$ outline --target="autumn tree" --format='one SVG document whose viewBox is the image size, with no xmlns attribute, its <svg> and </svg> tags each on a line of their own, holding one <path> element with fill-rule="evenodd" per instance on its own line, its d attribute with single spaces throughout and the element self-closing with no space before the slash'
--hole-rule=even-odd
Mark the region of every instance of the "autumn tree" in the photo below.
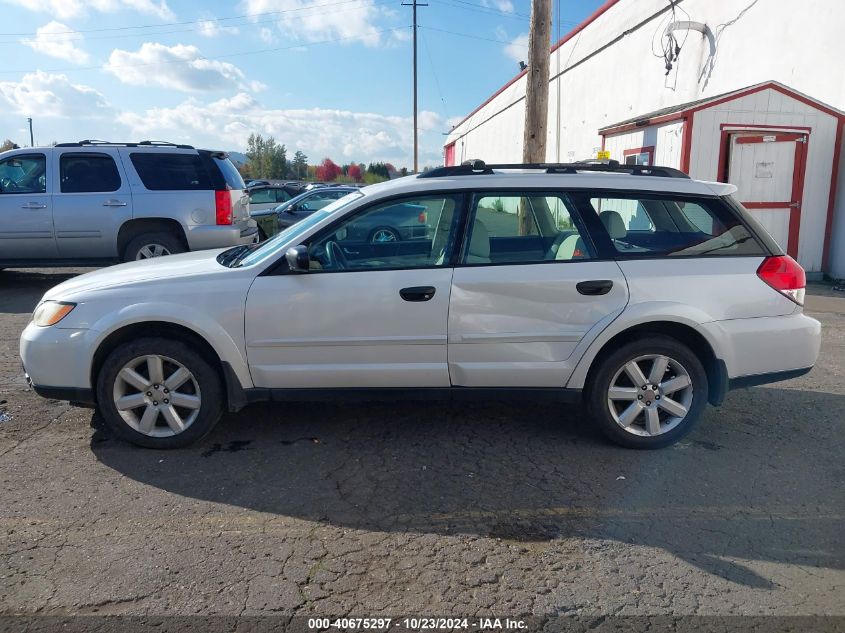
<svg viewBox="0 0 845 633">
<path fill-rule="evenodd" d="M 4 152 L 9 150 L 16 149 L 19 147 L 18 145 L 9 139 L 6 139 L 0 146 L 0 152 Z"/>
<path fill-rule="evenodd" d="M 360 166 L 352 162 L 347 168 L 346 173 L 347 176 L 356 182 L 360 182 L 362 179 L 362 171 Z"/>
<path fill-rule="evenodd" d="M 331 159 L 327 157 L 322 162 L 316 169 L 316 175 L 318 180 L 329 182 L 333 181 L 339 177 L 342 173 L 341 167 L 334 163 Z"/>
</svg>

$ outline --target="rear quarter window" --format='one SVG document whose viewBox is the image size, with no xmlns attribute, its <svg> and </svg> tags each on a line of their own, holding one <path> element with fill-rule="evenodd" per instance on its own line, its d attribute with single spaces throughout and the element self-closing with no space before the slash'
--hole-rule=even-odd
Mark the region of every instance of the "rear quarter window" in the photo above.
<svg viewBox="0 0 845 633">
<path fill-rule="evenodd" d="M 130 159 L 142 182 L 147 189 L 155 191 L 164 190 L 174 191 L 183 190 L 209 190 L 214 189 L 211 177 L 198 154 L 153 152 L 134 152 L 130 154 Z"/>
<path fill-rule="evenodd" d="M 701 256 L 763 256 L 768 254 L 766 249 L 733 209 L 721 199 L 649 194 L 624 194 L 604 192 L 576 194 L 584 211 L 596 214 L 617 256 L 625 258 L 664 256 L 670 257 Z"/>
<path fill-rule="evenodd" d="M 245 189 L 246 186 L 241 175 L 228 157 L 222 156 L 212 155 L 214 164 L 219 170 L 228 188 L 233 189 Z M 286 201 L 287 198 L 277 201 L 282 202 Z"/>
</svg>

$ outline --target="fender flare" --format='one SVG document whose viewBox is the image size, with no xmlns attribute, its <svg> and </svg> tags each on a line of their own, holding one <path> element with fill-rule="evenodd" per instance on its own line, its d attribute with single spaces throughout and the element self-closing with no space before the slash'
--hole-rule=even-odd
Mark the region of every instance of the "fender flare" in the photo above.
<svg viewBox="0 0 845 633">
<path fill-rule="evenodd" d="M 568 381 L 566 388 L 583 389 L 590 369 L 595 359 L 610 339 L 619 334 L 634 327 L 655 322 L 667 322 L 676 323 L 690 327 L 703 337 L 710 346 L 718 362 L 721 360 L 720 345 L 706 329 L 700 326 L 704 323 L 713 322 L 713 318 L 702 310 L 682 303 L 667 301 L 653 301 L 627 306 L 620 316 L 611 322 L 589 345 L 579 360 Z"/>
</svg>

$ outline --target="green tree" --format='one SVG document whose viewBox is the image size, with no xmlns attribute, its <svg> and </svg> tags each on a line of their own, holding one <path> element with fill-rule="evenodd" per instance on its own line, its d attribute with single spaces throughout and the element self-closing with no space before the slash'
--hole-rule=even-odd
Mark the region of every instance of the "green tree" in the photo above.
<svg viewBox="0 0 845 633">
<path fill-rule="evenodd" d="M 301 151 L 297 150 L 294 155 L 291 164 L 291 170 L 295 178 L 300 179 L 305 179 L 308 175 L 308 169 L 307 156 Z"/>
</svg>

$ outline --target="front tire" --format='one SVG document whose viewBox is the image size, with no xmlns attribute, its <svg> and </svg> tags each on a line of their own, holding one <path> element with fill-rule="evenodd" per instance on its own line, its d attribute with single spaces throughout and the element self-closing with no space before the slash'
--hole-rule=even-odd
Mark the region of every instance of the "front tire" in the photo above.
<svg viewBox="0 0 845 633">
<path fill-rule="evenodd" d="M 690 348 L 673 338 L 655 335 L 626 344 L 603 359 L 589 386 L 588 401 L 590 412 L 602 433 L 613 442 L 629 448 L 648 449 L 662 448 L 674 443 L 692 430 L 706 405 L 708 397 L 708 384 L 706 372 L 700 360 Z"/>
<path fill-rule="evenodd" d="M 223 407 L 221 378 L 214 367 L 191 347 L 179 341 L 163 338 L 144 338 L 121 345 L 113 350 L 106 359 L 97 378 L 97 393 L 98 407 L 105 423 L 119 438 L 140 446 L 159 449 L 180 448 L 196 442 L 209 433 L 220 419 Z"/>
</svg>

